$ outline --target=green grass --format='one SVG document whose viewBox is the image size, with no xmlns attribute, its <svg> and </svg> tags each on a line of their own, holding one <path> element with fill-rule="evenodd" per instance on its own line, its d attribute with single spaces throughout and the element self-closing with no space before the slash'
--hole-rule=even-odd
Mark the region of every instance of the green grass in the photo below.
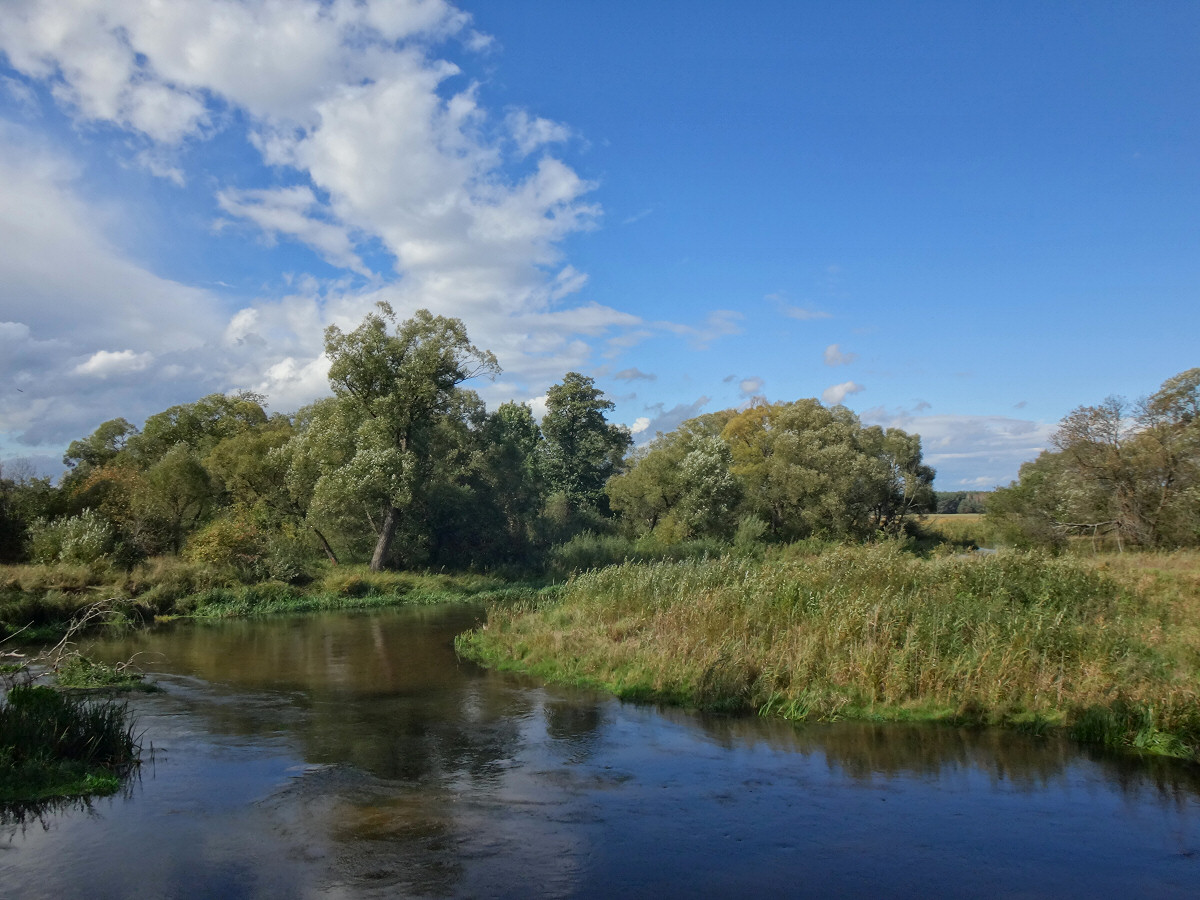
<svg viewBox="0 0 1200 900">
<path fill-rule="evenodd" d="M 138 751 L 125 706 L 108 700 L 98 701 L 71 697 L 46 686 L 20 685 L 12 688 L 0 706 L 0 803 L 25 803 L 52 798 L 114 793 L 120 787 L 122 777 L 137 764 Z"/>
<path fill-rule="evenodd" d="M 152 691 L 157 689 L 145 683 L 143 674 L 130 671 L 126 665 L 115 666 L 92 660 L 75 652 L 71 652 L 63 656 L 55 672 L 55 684 L 61 688 L 77 690 L 135 690 Z"/>
<path fill-rule="evenodd" d="M 760 562 L 731 557 L 657 564 L 630 563 L 578 575 L 562 590 L 557 600 L 493 607 L 485 626 L 460 638 L 459 652 L 494 667 L 523 671 L 551 680 L 604 687 L 628 699 L 663 701 L 719 711 L 750 711 L 796 719 L 920 719 L 1008 725 L 1036 732 L 1064 727 L 1081 740 L 1195 759 L 1200 741 L 1200 641 L 1196 637 L 1197 592 L 1195 583 L 1148 576 L 1128 562 L 1129 571 L 1113 571 L 1087 559 L 1012 552 L 976 559 L 945 554 L 923 559 L 886 544 L 828 549 L 818 553 L 779 552 Z"/>
</svg>

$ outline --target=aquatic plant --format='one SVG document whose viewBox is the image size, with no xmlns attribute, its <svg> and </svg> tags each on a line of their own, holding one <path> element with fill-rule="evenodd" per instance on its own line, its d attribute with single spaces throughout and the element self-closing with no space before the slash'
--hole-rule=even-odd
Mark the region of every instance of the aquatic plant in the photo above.
<svg viewBox="0 0 1200 900">
<path fill-rule="evenodd" d="M 0 704 L 0 802 L 26 801 L 55 797 L 113 793 L 119 788 L 122 778 L 138 761 L 139 749 L 125 705 L 108 699 L 100 700 L 71 697 L 44 685 L 25 684 L 14 686 Z"/>
</svg>

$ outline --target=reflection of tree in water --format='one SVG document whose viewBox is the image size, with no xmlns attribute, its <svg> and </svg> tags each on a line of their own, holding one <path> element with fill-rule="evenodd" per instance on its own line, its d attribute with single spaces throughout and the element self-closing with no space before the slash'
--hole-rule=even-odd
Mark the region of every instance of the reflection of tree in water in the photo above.
<svg viewBox="0 0 1200 900">
<path fill-rule="evenodd" d="M 1002 729 L 900 724 L 846 723 L 793 725 L 759 719 L 710 717 L 702 720 L 707 734 L 725 748 L 766 743 L 774 749 L 824 757 L 828 764 L 853 780 L 866 782 L 904 776 L 943 777 L 953 772 L 977 771 L 987 776 L 992 783 L 1006 783 L 1027 794 L 1064 782 L 1071 766 L 1090 763 L 1101 767 L 1103 777 L 1133 801 L 1147 792 L 1176 804 L 1193 803 L 1200 794 L 1200 771 L 1195 766 L 1173 759 L 1119 755 L 1081 746 L 1062 736 L 1036 737 Z M 672 719 L 681 714 L 665 712 Z"/>
<path fill-rule="evenodd" d="M 279 735 L 295 740 L 304 759 L 311 763 L 353 765 L 379 778 L 400 780 L 433 779 L 461 774 L 485 778 L 499 760 L 513 755 L 520 718 L 530 713 L 532 701 L 470 664 L 460 663 L 453 649 L 453 636 L 477 622 L 479 612 L 471 608 L 435 609 L 417 607 L 371 615 L 323 615 L 261 621 L 250 620 L 174 630 L 144 637 L 139 645 L 113 644 L 108 654 L 148 649 L 163 661 L 161 670 L 205 679 L 212 691 L 175 693 L 217 733 L 244 736 Z"/>
</svg>

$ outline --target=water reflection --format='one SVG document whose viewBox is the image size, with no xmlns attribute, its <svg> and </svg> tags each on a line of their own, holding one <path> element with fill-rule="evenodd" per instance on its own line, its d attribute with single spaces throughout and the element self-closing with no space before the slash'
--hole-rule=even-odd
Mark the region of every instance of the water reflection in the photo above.
<svg viewBox="0 0 1200 900">
<path fill-rule="evenodd" d="M 1068 743 L 987 730 L 842 724 L 796 728 L 777 721 L 700 717 L 683 712 L 625 705 L 600 694 L 544 688 L 531 681 L 488 673 L 454 657 L 452 636 L 477 621 L 480 610 L 457 607 L 166 628 L 97 646 L 94 655 L 115 660 L 138 652 L 168 690 L 132 700 L 156 756 L 129 797 L 98 801 L 91 811 L 47 811 L 42 826 L 12 830 L 0 859 L 0 875 L 16 896 L 148 895 L 161 896 L 597 896 L 720 895 L 758 891 L 817 896 L 832 894 L 1085 896 L 1123 891 L 1144 896 L 1188 896 L 1200 891 L 1200 782 L 1195 766 L 1114 759 L 1082 753 Z"/>
</svg>

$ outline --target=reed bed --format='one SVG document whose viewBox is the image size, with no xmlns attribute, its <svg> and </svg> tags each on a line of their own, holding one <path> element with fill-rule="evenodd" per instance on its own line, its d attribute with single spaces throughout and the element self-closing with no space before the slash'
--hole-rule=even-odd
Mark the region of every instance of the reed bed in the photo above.
<svg viewBox="0 0 1200 900">
<path fill-rule="evenodd" d="M 1058 726 L 1070 728 L 1079 738 L 1194 758 L 1200 741 L 1196 641 L 1170 634 L 1196 601 L 1191 581 L 1174 593 L 1084 559 L 1007 551 L 990 556 L 918 558 L 893 544 L 839 548 L 808 555 L 781 554 L 760 563 L 736 557 L 614 566 L 575 576 L 553 602 L 492 608 L 486 626 L 459 639 L 460 651 L 482 662 L 559 681 L 603 686 L 626 698 L 666 701 L 721 711 L 752 710 L 796 719 L 919 718 L 1016 725 L 1037 730 Z"/>
</svg>

